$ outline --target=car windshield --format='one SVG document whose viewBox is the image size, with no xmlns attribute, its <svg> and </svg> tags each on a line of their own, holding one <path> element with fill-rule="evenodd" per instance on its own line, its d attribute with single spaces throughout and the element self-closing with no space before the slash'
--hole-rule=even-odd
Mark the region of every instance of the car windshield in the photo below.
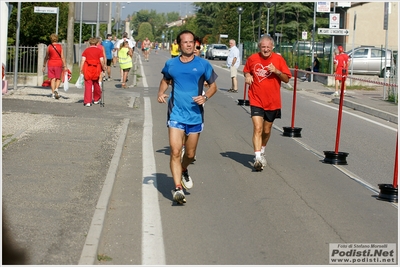
<svg viewBox="0 0 400 267">
<path fill-rule="evenodd" d="M 227 46 L 223 45 L 217 45 L 213 47 L 216 49 L 227 49 Z"/>
</svg>

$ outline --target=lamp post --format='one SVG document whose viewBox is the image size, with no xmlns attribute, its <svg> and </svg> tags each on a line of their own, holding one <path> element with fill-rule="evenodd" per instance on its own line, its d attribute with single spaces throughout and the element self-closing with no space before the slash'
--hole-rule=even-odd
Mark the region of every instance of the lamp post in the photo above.
<svg viewBox="0 0 400 267">
<path fill-rule="evenodd" d="M 173 42 L 172 36 L 173 38 L 173 31 L 172 28 L 170 32 L 171 34 L 171 46 Z"/>
<path fill-rule="evenodd" d="M 239 20 L 238 35 L 238 46 L 240 50 L 240 40 L 241 24 L 241 15 L 243 11 L 243 8 L 241 7 L 239 7 L 238 6 L 237 11 L 239 15 Z"/>
<path fill-rule="evenodd" d="M 266 27 L 267 32 L 266 32 L 268 36 L 269 34 L 269 19 L 270 9 L 274 3 L 269 2 L 265 2 L 264 4 L 267 8 L 267 29 Z"/>
</svg>

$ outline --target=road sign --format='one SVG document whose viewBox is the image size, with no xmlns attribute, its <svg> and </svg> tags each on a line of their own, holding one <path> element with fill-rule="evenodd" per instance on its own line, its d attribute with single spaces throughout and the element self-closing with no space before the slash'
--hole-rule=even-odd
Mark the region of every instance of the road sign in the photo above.
<svg viewBox="0 0 400 267">
<path fill-rule="evenodd" d="M 339 28 L 340 14 L 336 13 L 332 13 L 331 15 L 330 13 L 330 21 L 329 28 L 333 28 L 337 29 Z"/>
<path fill-rule="evenodd" d="M 302 33 L 302 40 L 307 40 L 307 33 L 308 32 L 304 31 Z"/>
<path fill-rule="evenodd" d="M 57 14 L 58 12 L 58 8 L 56 7 L 41 7 L 35 6 L 34 9 L 34 13 L 40 13 L 53 14 Z"/>
<path fill-rule="evenodd" d="M 335 29 L 323 28 L 319 28 L 318 30 L 318 34 L 333 35 L 349 35 L 349 33 L 348 29 Z"/>
</svg>

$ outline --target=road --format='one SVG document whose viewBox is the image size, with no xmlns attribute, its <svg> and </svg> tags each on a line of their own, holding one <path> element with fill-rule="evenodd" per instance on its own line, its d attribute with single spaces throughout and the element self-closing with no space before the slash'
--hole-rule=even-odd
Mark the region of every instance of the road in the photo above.
<svg viewBox="0 0 400 267">
<path fill-rule="evenodd" d="M 282 128 L 291 124 L 292 91 L 282 88 L 283 118 L 276 120 L 266 154 L 269 165 L 261 172 L 253 172 L 252 124 L 248 107 L 238 106 L 236 101 L 243 98 L 243 93 L 233 94 L 226 92 L 230 87 L 228 71 L 222 67 L 223 61 L 211 61 L 219 77 L 217 81 L 219 90 L 206 104 L 205 125 L 197 151 L 197 161 L 188 168 L 195 185 L 187 194 L 187 204 L 179 206 L 173 204 L 170 190 L 173 186 L 169 165 L 168 135 L 166 125 L 166 105 L 157 103 L 156 98 L 163 65 L 169 57 L 168 52 L 160 51 L 158 55 L 152 53 L 149 62 L 142 61 L 138 71 L 138 85 L 125 90 L 120 88 L 117 69 L 113 69 L 114 81 L 106 83 L 105 107 L 93 106 L 89 108 L 82 107 L 82 90 L 71 88 L 59 101 L 51 100 L 42 88 L 23 88 L 12 95 L 3 97 L 3 135 L 13 135 L 10 143 L 3 147 L 3 205 L 9 227 L 17 243 L 29 254 L 29 264 L 82 264 L 88 259 L 86 251 L 96 247 L 92 262 L 99 265 L 158 264 L 188 265 L 251 264 L 267 265 L 278 264 L 329 264 L 329 243 L 397 243 L 398 208 L 396 204 L 376 200 L 378 183 L 392 183 L 397 125 L 353 110 L 344 109 L 339 151 L 348 152 L 348 165 L 338 166 L 322 163 L 323 151 L 334 149 L 336 133 L 337 107 L 325 98 L 303 90 L 297 97 L 296 126 L 303 128 L 301 138 L 282 137 Z M 239 74 L 239 84 L 243 85 L 243 79 Z M 100 210 L 105 216 L 95 216 Z"/>
<path fill-rule="evenodd" d="M 375 200 L 377 183 L 390 183 L 393 176 L 394 143 L 396 136 L 396 126 L 359 113 L 362 118 L 353 116 L 354 112 L 346 109 L 343 122 L 341 149 L 349 153 L 348 166 L 333 166 L 322 162 L 323 150 L 334 150 L 337 111 L 335 105 L 307 94 L 299 96 L 297 122 L 303 129 L 301 140 L 281 136 L 283 126 L 290 126 L 292 92 L 283 90 L 283 119 L 276 122 L 267 151 L 268 167 L 261 173 L 253 172 L 251 165 L 254 156 L 251 142 L 252 126 L 248 107 L 237 106 L 236 100 L 244 98 L 242 94 L 231 94 L 226 91 L 231 87 L 227 70 L 221 67 L 224 62 L 216 60 L 212 62 L 219 77 L 217 82 L 219 91 L 206 105 L 205 129 L 201 136 L 197 153 L 197 160 L 189 169 L 194 182 L 194 188 L 188 192 L 186 206 L 176 206 L 172 203 L 170 190 L 173 186 L 169 166 L 168 136 L 165 124 L 166 114 L 166 105 L 157 103 L 156 98 L 163 62 L 170 57 L 162 52 L 157 56 L 153 54 L 149 62 L 142 62 L 144 82 L 143 96 L 147 103 L 142 108 L 151 110 L 151 122 L 145 120 L 144 125 L 152 125 L 152 145 L 154 152 L 154 168 L 149 178 L 143 174 L 143 180 L 118 176 L 107 217 L 98 254 L 109 256 L 113 260 L 100 262 L 99 264 L 210 264 L 328 264 L 328 243 L 375 242 L 397 242 L 397 206 Z M 145 167 L 153 161 L 144 156 L 149 146 L 142 143 L 143 162 L 132 154 L 128 168 L 120 171 L 125 174 Z M 162 225 L 158 232 L 145 225 L 149 218 L 157 225 Z M 145 187 L 151 179 L 152 194 Z M 243 84 L 243 79 L 239 75 L 239 84 Z"/>
</svg>

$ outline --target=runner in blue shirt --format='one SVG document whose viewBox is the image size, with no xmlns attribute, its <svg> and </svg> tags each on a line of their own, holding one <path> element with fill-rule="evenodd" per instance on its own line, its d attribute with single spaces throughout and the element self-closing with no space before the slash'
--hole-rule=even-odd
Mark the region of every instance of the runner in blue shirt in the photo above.
<svg viewBox="0 0 400 267">
<path fill-rule="evenodd" d="M 188 190 L 192 188 L 193 182 L 188 173 L 187 167 L 193 162 L 200 134 L 203 130 L 204 118 L 204 103 L 217 92 L 217 87 L 216 82 L 217 76 L 208 60 L 195 56 L 194 52 L 195 48 L 194 35 L 191 31 L 184 30 L 178 35 L 177 42 L 180 48 L 181 56 L 169 59 L 162 70 L 163 77 L 161 80 L 157 99 L 159 103 L 167 103 L 166 98 L 168 98 L 168 104 L 167 123 L 169 136 L 170 150 L 170 166 L 173 178 L 175 184 L 175 188 L 172 192 L 174 202 L 181 204 L 186 202 L 185 195 L 182 187 Z M 205 80 L 209 85 L 207 90 L 203 95 L 203 87 Z M 172 90 L 169 96 L 165 93 L 171 83 Z M 181 162 L 182 145 L 185 145 L 185 152 Z"/>
</svg>

